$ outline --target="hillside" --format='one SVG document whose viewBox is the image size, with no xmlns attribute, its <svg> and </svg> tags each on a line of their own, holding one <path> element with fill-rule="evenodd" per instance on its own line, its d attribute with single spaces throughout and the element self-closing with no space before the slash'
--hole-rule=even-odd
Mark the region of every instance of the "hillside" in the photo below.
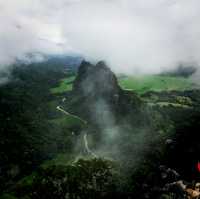
<svg viewBox="0 0 200 199">
<path fill-rule="evenodd" d="M 158 91 L 158 92 L 162 91 L 166 91 L 179 90 L 177 91 L 189 90 L 194 89 L 199 87 L 200 86 L 194 84 L 192 80 L 189 78 L 182 77 L 178 77 L 167 75 L 145 75 L 141 76 L 118 76 L 119 84 L 120 85 L 122 89 L 135 91 L 136 92 L 140 94 L 142 94 L 149 91 Z M 52 92 L 56 94 L 57 93 L 65 93 L 63 92 L 72 90 L 72 85 L 75 78 L 74 74 L 71 77 L 65 78 L 61 80 L 60 84 L 56 85 L 58 86 L 54 88 L 52 88 Z"/>
<path fill-rule="evenodd" d="M 139 93 L 144 93 L 150 91 L 165 91 L 180 90 L 178 91 L 188 90 L 192 89 L 196 87 L 196 85 L 194 85 L 190 79 L 182 77 L 165 76 L 161 75 L 145 75 L 143 76 L 133 76 L 123 77 L 119 77 L 120 86 L 124 89 L 131 90 L 135 91 Z"/>
<path fill-rule="evenodd" d="M 200 114 L 199 110 L 200 104 L 200 91 L 194 88 L 188 79 L 167 76 L 117 77 L 102 61 L 94 65 L 88 62 L 83 61 L 76 76 L 71 73 L 63 75 L 63 70 L 42 70 L 37 67 L 25 68 L 16 68 L 15 75 L 15 80 L 6 85 L 0 87 L 1 98 L 0 102 L 1 110 L 0 136 L 2 141 L 0 142 L 2 162 L 0 176 L 1 183 L 2 199 L 13 198 L 41 199 L 54 198 L 93 198 L 141 198 L 145 195 L 152 199 L 169 198 L 173 191 L 166 189 L 166 185 L 180 179 L 189 182 L 198 181 L 200 177 L 195 165 L 200 161 L 199 135 L 197 130 L 200 126 L 199 122 Z M 178 174 L 174 176 L 175 170 Z"/>
</svg>

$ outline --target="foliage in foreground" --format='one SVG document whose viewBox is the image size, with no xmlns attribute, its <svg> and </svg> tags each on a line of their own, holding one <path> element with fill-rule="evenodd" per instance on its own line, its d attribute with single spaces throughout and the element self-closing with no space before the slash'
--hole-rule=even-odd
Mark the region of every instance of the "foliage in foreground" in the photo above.
<svg viewBox="0 0 200 199">
<path fill-rule="evenodd" d="M 86 199 L 95 198 L 100 198 L 109 197 L 112 193 L 116 191 L 117 184 L 118 180 L 117 174 L 113 162 L 108 160 L 98 159 L 92 159 L 88 160 L 80 159 L 76 162 L 68 165 L 55 165 L 45 168 L 40 168 L 37 173 L 35 173 L 27 179 L 19 183 L 13 188 L 12 193 L 13 193 L 11 198 L 19 198 L 42 199 L 57 198 L 61 199 L 72 198 L 88 198 Z M 1 198 L 5 198 L 9 194 L 4 194 Z"/>
</svg>

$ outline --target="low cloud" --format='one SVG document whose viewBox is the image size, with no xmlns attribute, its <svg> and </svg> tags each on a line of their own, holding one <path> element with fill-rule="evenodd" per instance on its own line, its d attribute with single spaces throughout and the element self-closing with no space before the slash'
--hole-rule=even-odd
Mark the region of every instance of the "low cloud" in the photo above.
<svg viewBox="0 0 200 199">
<path fill-rule="evenodd" d="M 158 73 L 161 71 L 171 69 L 180 64 L 200 66 L 200 28 L 199 24 L 200 12 L 200 2 L 197 0 L 184 0 L 180 1 L 176 0 L 107 0 L 57 0 L 59 1 L 47 0 L 42 1 L 36 0 L 8 0 L 0 2 L 0 20 L 1 24 L 0 37 L 0 62 L 1 68 L 14 62 L 16 58 L 22 57 L 27 53 L 38 52 L 46 54 L 58 54 L 77 53 L 82 55 L 91 61 L 104 60 L 109 64 L 113 71 L 123 73 Z"/>
</svg>

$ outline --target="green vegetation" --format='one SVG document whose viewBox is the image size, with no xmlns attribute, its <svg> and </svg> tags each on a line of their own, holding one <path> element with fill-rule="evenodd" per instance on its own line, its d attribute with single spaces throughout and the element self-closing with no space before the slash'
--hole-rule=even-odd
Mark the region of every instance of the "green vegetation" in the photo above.
<svg viewBox="0 0 200 199">
<path fill-rule="evenodd" d="M 50 120 L 51 122 L 55 124 L 61 126 L 59 127 L 64 127 L 69 128 L 73 126 L 82 126 L 84 125 L 82 121 L 70 115 L 68 116 L 61 117 L 54 119 Z"/>
<path fill-rule="evenodd" d="M 187 90 L 193 88 L 194 86 L 193 84 L 189 79 L 181 77 L 176 77 L 157 75 L 146 75 L 144 76 L 134 76 L 120 77 L 119 79 L 119 83 L 122 88 L 128 90 L 133 90 L 141 94 L 146 92 L 149 91 L 161 91 L 166 90 L 164 91 L 179 90 Z"/>
<path fill-rule="evenodd" d="M 38 64 L 27 66 L 13 66 L 12 76 L 12 80 L 6 84 L 0 86 L 0 94 L 1 98 L 0 103 L 0 107 L 1 111 L 0 116 L 0 163 L 1 161 L 0 170 L 0 183 L 0 192 L 1 192 L 14 184 L 22 177 L 29 174 L 44 161 L 54 158 L 57 154 L 64 153 L 71 153 L 75 135 L 74 137 L 71 132 L 77 133 L 81 127 L 81 122 L 77 119 L 70 118 L 59 112 L 56 108 L 61 103 L 62 97 L 53 94 L 49 91 L 58 85 L 61 79 L 67 76 L 62 69 L 52 67 L 52 69 L 44 64 L 38 62 Z M 66 122 L 66 124 L 61 126 L 62 120 Z"/>
<path fill-rule="evenodd" d="M 0 199 L 19 199 L 14 196 L 10 194 L 2 194 L 4 195 L 0 196 Z"/>
<path fill-rule="evenodd" d="M 113 76 L 108 74 L 107 80 L 103 74 L 101 79 L 95 82 L 99 76 L 98 71 L 93 74 L 89 71 L 88 75 L 92 75 L 91 84 L 96 82 L 90 98 L 81 95 L 82 92 L 66 92 L 72 89 L 72 85 L 75 78 L 74 74 L 64 73 L 61 69 L 56 71 L 39 67 L 18 68 L 14 70 L 13 81 L 0 87 L 0 107 L 1 111 L 0 116 L 0 199 L 42 199 L 53 198 L 57 199 L 76 198 L 141 198 L 145 195 L 149 198 L 161 198 L 154 190 L 161 190 L 166 183 L 174 181 L 171 177 L 164 182 L 162 178 L 163 174 L 159 169 L 161 164 L 174 169 L 181 174 L 181 179 L 185 179 L 191 182 L 199 179 L 195 172 L 191 170 L 200 159 L 199 144 L 199 134 L 196 129 L 200 129 L 200 90 L 194 90 L 194 86 L 188 78 L 156 75 L 123 77 L 118 78 L 122 88 L 136 91 L 121 91 L 115 81 L 109 81 Z M 103 106 L 97 111 L 93 108 L 97 100 L 103 98 L 109 106 L 110 110 Z M 104 88 L 102 81 L 106 85 L 111 85 L 111 92 L 106 92 L 106 97 L 96 90 Z M 106 159 L 94 158 L 87 148 L 87 142 L 89 148 L 99 157 L 106 157 Z M 86 133 L 88 137 L 85 142 Z M 110 123 L 110 114 L 112 118 Z"/>
<path fill-rule="evenodd" d="M 153 106 L 157 105 L 161 107 L 174 106 L 175 107 L 186 108 L 190 108 L 190 106 L 181 104 L 179 103 L 162 102 L 150 103 L 152 102 L 148 103 L 148 105 Z"/>
<path fill-rule="evenodd" d="M 165 91 L 180 90 L 180 91 L 192 89 L 196 87 L 192 81 L 190 81 L 190 79 L 182 77 L 169 76 L 163 75 L 144 75 L 140 76 L 132 76 L 118 77 L 119 83 L 122 88 L 126 90 L 132 90 L 137 92 L 140 94 L 150 91 L 156 91 L 160 92 L 161 91 Z M 76 76 L 72 76 L 65 78 L 61 79 L 58 86 L 51 89 L 51 93 L 54 94 L 61 94 L 68 91 L 71 91 L 73 82 Z"/>
<path fill-rule="evenodd" d="M 25 178 L 15 185 L 12 190 L 12 195 L 7 193 L 3 194 L 0 198 L 6 199 L 25 198 L 37 199 L 42 198 L 67 198 L 66 195 L 69 198 L 97 198 L 94 196 L 100 195 L 99 199 L 107 196 L 109 199 L 109 194 L 116 191 L 116 185 L 118 181 L 117 170 L 114 165 L 114 163 L 109 160 L 101 159 L 92 159 L 88 160 L 84 159 L 80 159 L 72 164 L 61 165 L 55 164 L 49 165 L 45 167 L 40 167 L 37 172 Z"/>
<path fill-rule="evenodd" d="M 31 173 L 33 174 L 27 176 L 23 178 L 18 182 L 15 184 L 19 187 L 30 186 L 32 185 L 34 180 L 37 176 L 38 174 L 35 172 Z"/>
<path fill-rule="evenodd" d="M 72 84 L 75 78 L 75 76 L 71 76 L 60 80 L 60 82 L 58 86 L 54 88 L 51 89 L 51 93 L 56 94 L 62 93 L 68 91 L 72 90 Z"/>
<path fill-rule="evenodd" d="M 67 165 L 73 162 L 75 158 L 74 155 L 70 154 L 58 154 L 56 157 L 51 160 L 49 160 L 43 161 L 45 162 L 41 165 L 42 169 L 43 167 L 44 169 L 54 165 L 58 166 L 59 165 Z"/>
</svg>

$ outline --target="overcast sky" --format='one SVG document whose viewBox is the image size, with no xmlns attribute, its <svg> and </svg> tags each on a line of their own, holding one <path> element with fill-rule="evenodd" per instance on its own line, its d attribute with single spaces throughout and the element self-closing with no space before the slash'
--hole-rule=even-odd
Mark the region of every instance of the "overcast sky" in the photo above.
<svg viewBox="0 0 200 199">
<path fill-rule="evenodd" d="M 2 69 L 13 62 L 17 58 L 23 58 L 26 53 L 37 52 L 48 54 L 79 53 L 91 61 L 105 60 L 115 72 L 129 73 L 144 72 L 157 72 L 174 67 L 181 63 L 200 65 L 200 0 L 5 0 L 0 0 L 0 68 Z"/>
</svg>

